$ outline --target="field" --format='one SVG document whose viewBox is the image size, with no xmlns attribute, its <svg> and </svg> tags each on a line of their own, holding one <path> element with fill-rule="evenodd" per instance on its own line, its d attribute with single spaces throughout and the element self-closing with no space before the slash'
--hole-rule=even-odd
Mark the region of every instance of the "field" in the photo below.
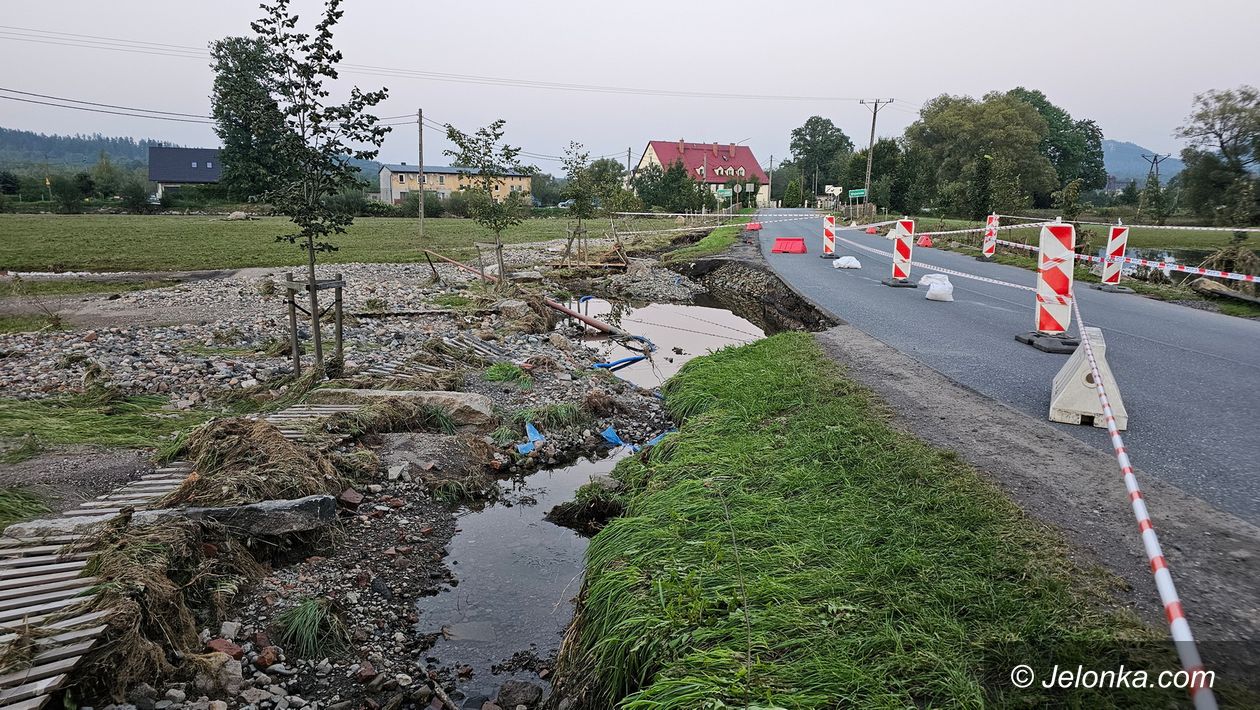
<svg viewBox="0 0 1260 710">
<path fill-rule="evenodd" d="M 1164 631 L 1150 630 L 1108 601 L 1109 576 L 1073 565 L 1056 534 L 1030 521 L 999 491 L 949 452 L 936 451 L 891 428 L 871 396 L 838 374 L 808 334 L 785 334 L 690 361 L 665 387 L 666 405 L 684 424 L 643 460 L 623 460 L 613 474 L 626 485 L 625 512 L 595 537 L 588 551 L 586 586 L 561 661 L 561 679 L 586 691 L 590 706 L 661 710 L 703 707 L 1028 707 L 1054 705 L 1085 707 L 1169 706 L 1182 700 L 1181 691 L 1016 691 L 1009 682 L 1010 668 L 1029 659 L 1076 668 L 1175 664 Z"/>
<path fill-rule="evenodd" d="M 163 271 L 301 265 L 304 253 L 296 246 L 275 242 L 276 236 L 289 233 L 292 226 L 285 218 L 271 217 L 247 221 L 228 221 L 220 216 L 48 215 L 5 215 L 0 215 L 0 270 L 37 271 Z M 460 260 L 475 256 L 474 242 L 493 242 L 493 235 L 470 220 L 451 218 L 426 219 L 426 240 L 420 242 L 416 220 L 393 218 L 358 218 L 347 233 L 331 240 L 340 250 L 319 256 L 320 263 L 383 262 L 423 262 L 426 247 Z M 505 244 L 565 238 L 568 219 L 531 219 L 504 233 Z M 665 229 L 675 226 L 672 221 L 645 219 L 632 221 L 630 229 Z M 608 222 L 598 219 L 590 224 L 590 237 L 603 236 Z"/>
</svg>

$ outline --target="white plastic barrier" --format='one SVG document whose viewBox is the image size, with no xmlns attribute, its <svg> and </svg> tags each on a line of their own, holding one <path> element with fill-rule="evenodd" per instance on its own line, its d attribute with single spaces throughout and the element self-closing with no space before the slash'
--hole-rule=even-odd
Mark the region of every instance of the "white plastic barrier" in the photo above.
<svg viewBox="0 0 1260 710">
<path fill-rule="evenodd" d="M 1083 346 L 1078 346 L 1053 379 L 1049 417 L 1051 421 L 1080 425 L 1085 417 L 1091 418 L 1093 426 L 1106 429 L 1105 415 L 1097 395 L 1097 386 L 1094 373 Z M 1127 411 L 1105 356 L 1106 346 L 1102 331 L 1096 327 L 1088 326 L 1083 329 L 1083 337 L 1089 337 L 1098 374 L 1104 379 L 1116 428 L 1121 431 L 1127 430 Z"/>
</svg>

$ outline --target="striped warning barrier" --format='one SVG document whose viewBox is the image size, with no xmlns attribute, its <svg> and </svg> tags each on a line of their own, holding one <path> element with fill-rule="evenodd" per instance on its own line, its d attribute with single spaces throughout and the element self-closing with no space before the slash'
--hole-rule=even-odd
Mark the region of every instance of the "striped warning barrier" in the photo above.
<svg viewBox="0 0 1260 710">
<path fill-rule="evenodd" d="M 823 248 L 821 258 L 829 259 L 833 259 L 837 258 L 835 251 L 835 217 L 829 214 L 824 216 L 823 221 Z"/>
<path fill-rule="evenodd" d="M 985 260 L 993 260 L 995 256 L 996 245 L 997 241 L 997 229 L 999 225 L 999 219 L 997 214 L 989 214 L 986 220 L 981 258 Z"/>
<path fill-rule="evenodd" d="M 1121 225 L 1114 225 L 1109 228 L 1108 242 L 1106 252 L 1108 260 L 1103 265 L 1103 273 L 1102 284 L 1119 285 L 1122 263 L 1115 259 L 1125 257 L 1129 227 Z"/>
<path fill-rule="evenodd" d="M 1249 274 L 1223 271 L 1198 267 L 1193 267 L 1160 260 L 1154 260 L 1123 256 L 1117 257 L 1101 257 L 1083 254 L 1074 254 L 1075 260 L 1104 264 L 1111 262 L 1126 263 L 1160 269 L 1166 271 L 1173 271 L 1254 283 L 1260 282 L 1260 276 Z M 1038 247 L 1024 243 L 1000 240 L 996 241 L 1000 245 L 1032 251 L 1038 251 Z M 1035 226 L 1033 225 L 1019 225 L 1023 226 Z"/>
<path fill-rule="evenodd" d="M 1066 332 L 1072 317 L 1071 302 L 1074 270 L 1073 259 L 1075 244 L 1075 228 L 1070 224 L 1046 224 L 1041 229 L 1036 302 L 1035 327 L 1038 332 L 1047 335 L 1060 335 Z"/>
<path fill-rule="evenodd" d="M 882 281 L 885 285 L 897 287 L 912 287 L 917 286 L 909 278 L 912 266 L 912 253 L 915 224 L 913 220 L 902 219 L 894 221 L 891 235 L 894 240 L 892 273 L 891 278 Z"/>
<path fill-rule="evenodd" d="M 1135 475 L 1116 421 L 1089 337 L 1085 337 L 1084 322 L 1075 299 L 1070 299 L 1077 320 L 1078 328 L 1082 333 L 1081 341 L 1089 366 L 1106 425 L 1124 481 L 1143 544 L 1169 624 L 1171 636 L 1175 644 L 1183 670 L 1188 674 L 1190 681 L 1189 690 L 1195 706 L 1198 710 L 1215 710 L 1217 704 L 1212 690 L 1206 683 L 1205 669 L 1181 602 Z"/>
</svg>

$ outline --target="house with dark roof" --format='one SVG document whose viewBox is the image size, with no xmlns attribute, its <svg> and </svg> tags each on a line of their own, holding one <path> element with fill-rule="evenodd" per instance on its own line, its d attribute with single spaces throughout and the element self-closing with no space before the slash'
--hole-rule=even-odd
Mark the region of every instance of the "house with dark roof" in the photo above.
<svg viewBox="0 0 1260 710">
<path fill-rule="evenodd" d="M 396 164 L 383 164 L 379 171 L 380 200 L 388 204 L 401 204 L 408 194 L 418 189 L 420 169 L 418 165 Z M 433 166 L 427 165 L 423 167 L 424 179 L 424 192 L 436 194 L 444 200 L 453 192 L 466 189 L 474 179 L 478 169 L 455 166 Z M 510 172 L 494 187 L 493 198 L 500 203 L 513 193 L 529 194 L 531 186 L 530 177 L 527 173 Z"/>
<path fill-rule="evenodd" d="M 649 141 L 635 172 L 654 164 L 664 169 L 680 161 L 689 175 L 712 191 L 725 187 L 729 182 L 734 181 L 744 186 L 745 191 L 755 185 L 757 206 L 767 206 L 769 202 L 769 178 L 749 147 L 732 143 L 727 144 L 687 142 L 681 139 L 677 141 Z"/>
<path fill-rule="evenodd" d="M 187 185 L 213 184 L 219 182 L 222 169 L 218 149 L 149 146 L 148 156 L 149 180 L 157 184 L 157 194 L 160 199 L 165 190 Z"/>
</svg>

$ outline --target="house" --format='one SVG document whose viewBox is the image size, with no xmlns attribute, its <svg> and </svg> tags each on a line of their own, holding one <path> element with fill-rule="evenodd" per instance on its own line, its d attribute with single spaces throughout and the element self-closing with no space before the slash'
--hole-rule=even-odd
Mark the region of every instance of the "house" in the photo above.
<svg viewBox="0 0 1260 710">
<path fill-rule="evenodd" d="M 748 146 L 712 143 L 690 143 L 681 139 L 677 141 L 649 141 L 635 171 L 654 165 L 664 168 L 681 161 L 688 174 L 712 191 L 723 188 L 732 180 L 744 185 L 757 184 L 755 204 L 760 207 L 769 206 L 769 178 Z"/>
<path fill-rule="evenodd" d="M 380 200 L 388 204 L 401 204 L 407 195 L 417 189 L 419 173 L 418 165 L 401 164 L 383 164 L 379 172 Z M 477 169 L 454 166 L 426 166 L 424 168 L 424 190 L 445 199 L 453 192 L 467 189 L 475 179 Z M 501 202 L 510 194 L 518 192 L 528 194 L 530 190 L 530 175 L 519 172 L 511 172 L 494 187 L 494 200 Z"/>
<path fill-rule="evenodd" d="M 161 197 L 165 190 L 186 185 L 214 184 L 220 181 L 222 168 L 217 149 L 150 146 L 148 150 L 148 179 L 157 184 L 157 197 Z"/>
</svg>

